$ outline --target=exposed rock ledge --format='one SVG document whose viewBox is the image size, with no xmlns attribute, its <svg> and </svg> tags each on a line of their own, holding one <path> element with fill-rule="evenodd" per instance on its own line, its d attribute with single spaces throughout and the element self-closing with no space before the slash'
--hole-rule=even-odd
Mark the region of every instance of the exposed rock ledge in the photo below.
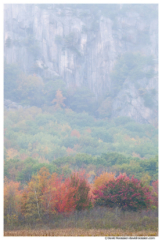
<svg viewBox="0 0 162 240">
<path fill-rule="evenodd" d="M 25 106 L 19 105 L 19 104 L 8 99 L 4 99 L 4 108 L 7 110 L 14 109 L 18 109 L 22 108 L 25 109 L 31 107 L 29 106 Z"/>
</svg>

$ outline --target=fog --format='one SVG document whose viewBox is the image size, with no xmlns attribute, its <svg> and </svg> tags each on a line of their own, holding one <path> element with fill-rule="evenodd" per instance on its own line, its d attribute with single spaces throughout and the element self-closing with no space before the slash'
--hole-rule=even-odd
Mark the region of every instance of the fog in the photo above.
<svg viewBox="0 0 162 240">
<path fill-rule="evenodd" d="M 4 4 L 4 151 L 5 209 L 4 213 L 6 229 L 17 229 L 22 221 L 22 229 L 29 224 L 31 228 L 37 227 L 37 223 L 53 224 L 51 228 L 59 228 L 62 221 L 64 228 L 99 228 L 109 229 L 117 227 L 123 229 L 127 225 L 129 230 L 137 226 L 136 230 L 144 230 L 147 224 L 149 231 L 152 222 L 157 218 L 158 200 L 158 105 L 158 4 Z M 96 181 L 104 183 L 105 179 L 115 181 L 121 178 L 121 173 L 124 180 L 127 175 L 130 181 L 134 177 L 143 184 L 139 191 L 144 191 L 142 186 L 150 186 L 152 205 L 145 199 L 137 206 L 121 202 L 103 200 L 99 195 Z M 127 221 L 130 215 L 124 215 L 123 211 L 137 211 L 148 208 L 154 212 L 148 213 L 137 213 L 135 218 L 129 225 Z M 109 208 L 106 216 L 102 207 Z M 156 222 L 151 231 L 157 231 Z M 70 212 L 74 213 L 70 216 L 65 214 Z M 139 220 L 142 227 L 136 225 Z M 110 221 L 105 220 L 109 214 Z M 123 223 L 119 220 L 124 217 Z M 67 196 L 72 196 L 70 201 Z"/>
</svg>

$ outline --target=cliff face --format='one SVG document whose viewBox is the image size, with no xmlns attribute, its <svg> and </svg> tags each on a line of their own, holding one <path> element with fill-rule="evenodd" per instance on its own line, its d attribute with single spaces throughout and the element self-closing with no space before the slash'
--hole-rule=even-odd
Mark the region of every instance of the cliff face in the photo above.
<svg viewBox="0 0 162 240">
<path fill-rule="evenodd" d="M 35 71 L 45 79 L 48 78 L 52 79 L 58 76 L 64 80 L 68 88 L 86 86 L 94 93 L 97 99 L 103 97 L 106 102 L 107 110 L 111 112 L 111 117 L 124 116 L 128 116 L 140 122 L 154 122 L 157 117 L 157 103 L 158 99 L 157 94 L 158 88 L 157 67 L 158 45 L 158 22 L 156 5 L 150 5 L 150 11 L 146 12 L 146 16 L 144 16 L 145 11 L 140 13 L 137 8 L 124 9 L 124 5 L 118 5 L 118 14 L 114 13 L 109 9 L 107 16 L 101 8 L 91 11 L 90 7 L 79 8 L 79 6 L 61 5 L 6 4 L 4 7 L 4 38 L 5 44 L 4 54 L 6 63 L 17 63 L 27 74 Z M 112 77 L 116 64 L 119 63 L 120 57 L 127 53 L 140 54 L 143 56 L 152 56 L 153 62 L 151 66 L 153 73 L 151 76 L 147 74 L 137 77 L 133 82 L 130 75 L 126 74 L 122 81 L 118 90 L 114 90 L 119 82 Z M 147 72 L 151 68 L 147 62 L 143 67 L 142 71 Z M 151 108 L 146 100 L 152 97 Z"/>
</svg>

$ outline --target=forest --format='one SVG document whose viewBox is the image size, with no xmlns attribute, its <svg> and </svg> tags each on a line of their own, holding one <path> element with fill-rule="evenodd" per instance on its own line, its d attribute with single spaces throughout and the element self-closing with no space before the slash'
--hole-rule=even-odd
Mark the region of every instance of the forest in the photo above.
<svg viewBox="0 0 162 240">
<path fill-rule="evenodd" d="M 36 4 L 27 7 L 25 4 L 23 9 L 32 8 L 35 17 L 38 12 L 43 17 L 49 17 L 49 22 L 45 28 L 50 25 L 49 29 L 57 29 L 51 40 L 45 38 L 38 40 L 34 33 L 39 26 L 35 29 L 29 24 L 23 26 L 29 19 L 22 20 L 23 16 L 16 7 L 12 9 L 15 22 L 10 19 L 5 22 L 7 34 L 4 43 L 5 52 L 4 65 L 4 228 L 5 236 L 68 236 L 158 236 L 158 106 L 156 45 L 154 51 L 149 51 L 149 47 L 156 38 L 150 37 L 157 15 L 156 9 L 152 5 L 140 6 L 109 4 L 97 7 L 94 3 L 87 6 L 74 4 L 60 5 Z M 69 23 L 64 23 L 69 16 L 76 21 L 76 25 L 82 26 L 81 33 L 73 31 L 65 33 Z M 137 44 L 135 40 L 136 30 L 131 25 L 135 23 L 132 18 L 142 19 L 144 30 L 137 29 Z M 99 66 L 95 58 L 100 50 L 102 44 L 105 48 L 101 56 L 101 62 L 106 62 L 107 67 Z M 106 33 L 105 23 L 114 39 L 107 39 L 108 45 L 104 45 L 102 38 Z M 80 52 L 87 35 L 87 50 Z M 62 25 L 65 32 L 61 35 L 57 27 L 61 30 L 60 19 L 64 24 Z M 110 51 L 116 43 L 118 48 L 114 50 L 116 56 Z M 46 47 L 40 47 L 41 41 L 47 41 Z M 55 59 L 50 60 L 54 47 Z M 23 60 L 20 56 L 21 50 L 25 56 Z M 133 17 L 129 16 L 129 11 L 133 11 Z M 68 67 L 61 65 L 67 61 Z M 87 18 L 90 22 L 84 26 Z M 130 27 L 127 21 L 130 18 Z M 5 11 L 10 11 L 8 6 Z M 46 33 L 44 28 L 42 35 Z M 97 70 L 92 69 L 94 65 Z"/>
<path fill-rule="evenodd" d="M 140 124 L 127 117 L 119 117 L 115 119 L 100 118 L 88 112 L 75 111 L 70 108 L 70 104 L 73 102 L 83 107 L 92 108 L 87 103 L 86 98 L 80 97 L 78 93 L 75 93 L 75 100 L 70 101 L 56 80 L 54 96 L 49 105 L 31 106 L 31 98 L 35 95 L 28 96 L 27 88 L 31 94 L 31 89 L 36 95 L 37 82 L 39 86 L 41 79 L 36 74 L 30 75 L 17 75 L 17 68 L 12 65 L 5 65 L 5 79 L 9 78 L 11 71 L 15 73 L 16 79 L 19 84 L 14 88 L 8 90 L 16 96 L 23 96 L 30 105 L 23 105 L 23 99 L 20 107 L 16 109 L 5 109 L 4 114 L 4 217 L 5 229 L 16 229 L 27 225 L 32 228 L 38 224 L 55 222 L 55 227 L 59 227 L 59 221 L 56 225 L 55 219 L 59 217 L 64 219 L 71 219 L 77 213 L 88 211 L 92 214 L 94 214 L 95 209 L 107 207 L 111 211 L 117 208 L 122 212 L 138 212 L 146 210 L 156 212 L 158 208 L 158 157 L 157 153 L 158 145 L 158 129 L 150 124 Z M 143 228 L 147 230 L 154 220 L 153 231 L 157 226 L 156 215 L 150 218 L 148 224 L 144 224 Z M 101 222 L 100 227 L 105 229 L 107 225 Z M 78 221 L 84 222 L 84 214 Z M 28 81 L 19 82 L 22 77 Z M 96 223 L 94 223 L 88 228 L 94 227 Z M 20 86 L 25 83 L 25 88 Z M 19 95 L 14 93 L 19 90 Z M 134 228 L 133 224 L 128 228 Z M 49 95 L 50 89 L 46 97 Z"/>
</svg>

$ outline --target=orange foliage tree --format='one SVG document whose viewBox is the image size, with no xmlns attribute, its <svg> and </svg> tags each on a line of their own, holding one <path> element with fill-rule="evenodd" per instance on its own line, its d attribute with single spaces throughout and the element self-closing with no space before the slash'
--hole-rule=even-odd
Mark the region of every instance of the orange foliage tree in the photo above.
<svg viewBox="0 0 162 240">
<path fill-rule="evenodd" d="M 58 109 L 65 106 L 64 102 L 63 104 L 64 99 L 65 99 L 67 98 L 63 97 L 61 90 L 57 90 L 56 97 L 57 98 L 53 99 L 52 103 L 55 104 L 55 109 Z"/>
<path fill-rule="evenodd" d="M 115 173 L 111 173 L 105 172 L 103 173 L 99 176 L 95 178 L 94 183 L 95 184 L 93 184 L 95 189 L 99 189 L 99 187 L 106 183 L 110 182 L 109 181 L 114 179 L 115 177 Z"/>
<path fill-rule="evenodd" d="M 21 191 L 19 190 L 20 186 L 20 184 L 19 182 L 15 182 L 11 180 L 11 181 L 6 178 L 5 177 L 4 186 L 4 221 L 5 223 L 10 224 L 17 223 L 20 213 L 20 207 L 21 195 Z"/>
<path fill-rule="evenodd" d="M 54 180 L 52 184 L 54 184 L 57 190 L 55 194 L 56 207 L 56 211 L 59 212 L 70 212 L 76 209 L 76 210 L 80 210 L 88 208 L 91 204 L 91 200 L 89 192 L 90 190 L 90 185 L 88 182 L 86 175 L 84 171 L 80 172 L 76 172 L 72 173 L 70 177 L 65 179 L 63 182 L 61 178 L 57 178 L 57 182 L 55 181 Z"/>
<path fill-rule="evenodd" d="M 68 213 L 74 210 L 76 206 L 76 199 L 74 197 L 76 192 L 76 188 L 71 186 L 70 182 L 70 178 L 66 178 L 64 182 L 61 181 L 61 179 L 57 179 L 59 180 L 59 184 L 57 188 L 57 191 L 55 195 L 56 204 L 56 208 L 57 212 L 62 213 L 66 212 Z"/>
</svg>

